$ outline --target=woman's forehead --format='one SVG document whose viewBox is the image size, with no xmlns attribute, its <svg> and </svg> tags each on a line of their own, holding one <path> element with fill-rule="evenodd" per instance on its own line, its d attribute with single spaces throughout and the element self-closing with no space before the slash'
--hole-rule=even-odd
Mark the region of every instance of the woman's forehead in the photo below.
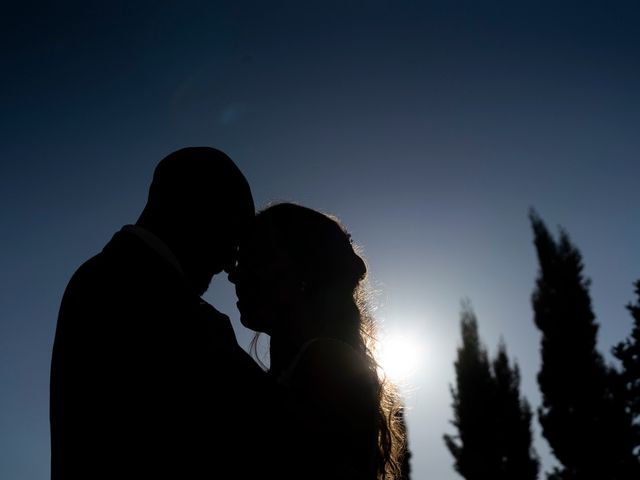
<svg viewBox="0 0 640 480">
<path fill-rule="evenodd" d="M 274 257 L 288 257 L 274 227 L 265 223 L 260 225 L 255 225 L 240 245 L 239 250 L 240 257 L 247 260 L 271 259 Z"/>
</svg>

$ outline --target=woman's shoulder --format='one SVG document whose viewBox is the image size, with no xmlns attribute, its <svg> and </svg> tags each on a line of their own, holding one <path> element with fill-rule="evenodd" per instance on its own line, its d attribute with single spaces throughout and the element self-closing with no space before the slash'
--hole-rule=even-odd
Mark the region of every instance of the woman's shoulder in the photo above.
<svg viewBox="0 0 640 480">
<path fill-rule="evenodd" d="M 307 343 L 301 353 L 293 376 L 293 380 L 298 389 L 306 394 L 325 401 L 351 403 L 365 401 L 370 396 L 365 393 L 373 392 L 375 371 L 370 366 L 366 356 L 347 343 L 333 338 L 318 338 Z"/>
<path fill-rule="evenodd" d="M 319 337 L 311 340 L 306 343 L 301 350 L 300 361 L 305 363 L 311 367 L 320 368 L 324 370 L 334 369 L 347 375 L 361 372 L 364 368 L 366 371 L 367 360 L 365 354 L 358 351 L 351 345 L 344 341 L 329 337 Z"/>
</svg>

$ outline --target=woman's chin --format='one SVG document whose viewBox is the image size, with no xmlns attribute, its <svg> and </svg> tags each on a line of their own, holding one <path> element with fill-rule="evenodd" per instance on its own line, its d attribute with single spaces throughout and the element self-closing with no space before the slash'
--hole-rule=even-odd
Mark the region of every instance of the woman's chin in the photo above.
<svg viewBox="0 0 640 480">
<path fill-rule="evenodd" d="M 264 332 L 264 328 L 260 324 L 260 323 L 256 321 L 255 317 L 247 313 L 240 311 L 240 323 L 246 328 L 258 332 Z"/>
<path fill-rule="evenodd" d="M 270 329 L 269 326 L 269 318 L 271 318 L 267 310 L 260 308 L 254 309 L 255 303 L 253 302 L 239 300 L 236 304 L 239 312 L 239 319 L 241 324 L 246 328 L 256 332 L 269 334 Z"/>
</svg>

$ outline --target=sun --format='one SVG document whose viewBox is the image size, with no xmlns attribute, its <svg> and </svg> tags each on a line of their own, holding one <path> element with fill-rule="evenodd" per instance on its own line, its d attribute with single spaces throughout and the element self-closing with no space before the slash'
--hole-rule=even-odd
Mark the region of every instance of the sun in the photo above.
<svg viewBox="0 0 640 480">
<path fill-rule="evenodd" d="M 381 337 L 378 347 L 376 357 L 378 363 L 385 376 L 394 382 L 402 384 L 408 381 L 422 366 L 425 350 L 423 343 L 417 338 L 411 335 L 398 333 L 391 333 Z"/>
</svg>

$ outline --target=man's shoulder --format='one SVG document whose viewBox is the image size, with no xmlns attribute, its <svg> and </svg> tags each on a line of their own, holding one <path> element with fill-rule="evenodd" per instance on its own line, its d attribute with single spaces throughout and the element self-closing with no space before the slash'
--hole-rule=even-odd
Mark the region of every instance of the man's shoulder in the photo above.
<svg viewBox="0 0 640 480">
<path fill-rule="evenodd" d="M 109 266 L 109 262 L 105 262 L 104 256 L 102 252 L 99 252 L 82 263 L 74 272 L 70 278 L 65 293 L 67 294 L 74 291 L 84 285 L 91 283 L 98 283 L 98 281 L 105 278 L 105 274 Z"/>
<path fill-rule="evenodd" d="M 70 277 L 61 300 L 57 323 L 63 329 L 73 325 L 75 329 L 82 324 L 82 329 L 100 328 L 103 336 L 125 325 L 132 330 L 131 335 L 137 332 L 142 334 L 154 325 L 159 332 L 169 322 L 166 320 L 176 317 L 188 307 L 187 302 L 184 298 L 179 282 L 173 280 L 166 272 L 161 262 L 156 260 L 133 235 L 118 232 L 106 245 L 102 250 L 82 263 Z"/>
<path fill-rule="evenodd" d="M 67 284 L 63 298 L 63 303 L 73 302 L 80 298 L 94 298 L 111 294 L 114 289 L 121 290 L 141 275 L 150 275 L 150 268 L 144 268 L 140 265 L 141 257 L 135 253 L 135 245 L 129 246 L 128 238 L 122 239 L 117 232 L 103 249 L 82 263 L 71 276 Z"/>
<path fill-rule="evenodd" d="M 128 278 L 142 274 L 153 276 L 154 265 L 160 262 L 153 262 L 154 258 L 145 250 L 144 246 L 135 236 L 121 231 L 115 233 L 109 242 L 104 246 L 102 250 L 85 261 L 79 266 L 71 277 L 70 284 L 78 281 L 87 282 L 106 282 L 115 277 Z"/>
</svg>

